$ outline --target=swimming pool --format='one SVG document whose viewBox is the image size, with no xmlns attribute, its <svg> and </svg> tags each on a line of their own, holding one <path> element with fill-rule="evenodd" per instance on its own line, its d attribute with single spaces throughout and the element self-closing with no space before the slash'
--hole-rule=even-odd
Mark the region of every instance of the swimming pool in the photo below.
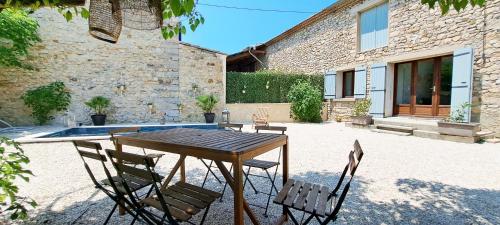
<svg viewBox="0 0 500 225">
<path fill-rule="evenodd" d="M 71 128 L 47 134 L 42 136 L 38 136 L 37 138 L 55 138 L 78 137 L 101 136 L 108 136 L 109 131 L 121 128 L 128 127 L 139 127 L 141 132 L 148 132 L 166 130 L 177 128 L 182 128 L 205 129 L 218 129 L 218 124 L 170 124 L 168 125 L 144 125 L 116 126 L 112 126 L 94 127 L 96 126 L 88 127 L 81 127 Z"/>
</svg>

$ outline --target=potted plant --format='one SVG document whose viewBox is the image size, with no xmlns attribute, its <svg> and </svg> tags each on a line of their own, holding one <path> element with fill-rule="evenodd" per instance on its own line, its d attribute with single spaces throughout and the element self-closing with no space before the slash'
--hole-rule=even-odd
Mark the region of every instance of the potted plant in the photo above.
<svg viewBox="0 0 500 225">
<path fill-rule="evenodd" d="M 352 117 L 352 123 L 358 125 L 367 126 L 371 124 L 372 122 L 372 116 L 368 114 L 371 104 L 371 100 L 369 99 L 363 99 L 361 100 L 357 100 L 354 104 L 351 119 Z"/>
<path fill-rule="evenodd" d="M 109 99 L 102 96 L 95 96 L 97 97 L 93 97 L 90 101 L 84 103 L 95 112 L 95 114 L 91 116 L 92 121 L 95 126 L 101 126 L 105 124 L 106 118 L 105 109 L 110 106 L 110 101 Z"/>
<path fill-rule="evenodd" d="M 466 122 L 465 118 L 466 112 L 471 106 L 469 103 L 463 103 L 459 108 L 452 112 L 451 112 L 449 116 L 442 121 L 438 121 L 438 130 L 440 134 L 459 136 L 470 137 L 475 137 L 480 130 L 480 123 L 474 123 Z"/>
<path fill-rule="evenodd" d="M 204 111 L 204 115 L 206 123 L 213 123 L 215 118 L 215 114 L 212 111 L 215 106 L 218 102 L 218 99 L 212 94 L 208 95 L 205 95 L 199 96 L 195 99 L 197 99 L 197 103 L 196 104 Z"/>
</svg>

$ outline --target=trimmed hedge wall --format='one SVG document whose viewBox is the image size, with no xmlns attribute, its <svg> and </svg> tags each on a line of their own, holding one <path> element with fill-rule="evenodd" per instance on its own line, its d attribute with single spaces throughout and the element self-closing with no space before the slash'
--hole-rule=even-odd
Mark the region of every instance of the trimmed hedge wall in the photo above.
<svg viewBox="0 0 500 225">
<path fill-rule="evenodd" d="M 226 79 L 226 103 L 287 103 L 288 101 L 287 96 L 291 86 L 301 80 L 307 81 L 320 90 L 320 93 L 323 93 L 324 80 L 323 76 L 319 75 L 291 74 L 266 71 L 261 71 L 257 72 L 248 73 L 236 72 L 227 72 Z"/>
</svg>

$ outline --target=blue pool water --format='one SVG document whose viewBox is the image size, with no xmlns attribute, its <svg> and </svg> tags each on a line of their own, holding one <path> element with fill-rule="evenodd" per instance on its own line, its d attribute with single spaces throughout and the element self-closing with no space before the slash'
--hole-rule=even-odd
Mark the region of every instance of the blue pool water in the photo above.
<svg viewBox="0 0 500 225">
<path fill-rule="evenodd" d="M 103 127 L 83 127 L 71 128 L 64 130 L 52 133 L 42 136 L 37 138 L 50 138 L 71 137 L 94 136 L 103 136 L 108 135 L 109 131 L 125 127 L 123 126 L 105 126 Z M 177 128 L 182 128 L 205 129 L 218 129 L 218 124 L 197 124 L 185 125 L 181 124 L 175 125 L 166 125 L 150 126 L 152 125 L 146 126 L 130 126 L 133 127 L 140 127 L 140 132 L 148 132 L 165 130 Z"/>
</svg>

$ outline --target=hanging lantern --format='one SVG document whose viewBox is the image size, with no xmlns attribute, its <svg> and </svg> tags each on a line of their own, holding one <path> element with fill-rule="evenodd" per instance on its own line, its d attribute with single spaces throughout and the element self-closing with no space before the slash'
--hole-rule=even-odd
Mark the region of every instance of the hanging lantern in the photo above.
<svg viewBox="0 0 500 225">
<path fill-rule="evenodd" d="M 152 30 L 160 28 L 162 26 L 163 20 L 161 2 L 161 0 L 119 0 L 123 19 L 123 26 L 134 29 L 141 30 Z"/>
<path fill-rule="evenodd" d="M 122 26 L 122 17 L 118 0 L 90 0 L 89 13 L 90 11 L 89 22 L 89 31 L 90 35 L 98 39 L 108 42 L 113 43 L 117 42 L 121 32 Z"/>
<path fill-rule="evenodd" d="M 222 113 L 222 122 L 225 123 L 230 123 L 230 113 L 228 109 L 227 108 L 223 110 Z"/>
</svg>

